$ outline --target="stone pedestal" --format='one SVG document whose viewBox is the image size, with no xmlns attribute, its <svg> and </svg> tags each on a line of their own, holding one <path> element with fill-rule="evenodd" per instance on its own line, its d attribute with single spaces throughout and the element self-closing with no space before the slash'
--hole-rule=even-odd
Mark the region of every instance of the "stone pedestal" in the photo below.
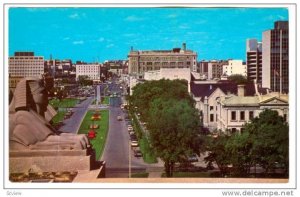
<svg viewBox="0 0 300 197">
<path fill-rule="evenodd" d="M 9 164 L 9 173 L 21 173 L 33 171 L 36 172 L 51 172 L 72 171 L 91 170 L 94 168 L 96 168 L 94 154 L 90 154 L 88 150 L 46 150 L 48 151 L 42 150 L 30 150 L 26 151 L 10 151 Z"/>
</svg>

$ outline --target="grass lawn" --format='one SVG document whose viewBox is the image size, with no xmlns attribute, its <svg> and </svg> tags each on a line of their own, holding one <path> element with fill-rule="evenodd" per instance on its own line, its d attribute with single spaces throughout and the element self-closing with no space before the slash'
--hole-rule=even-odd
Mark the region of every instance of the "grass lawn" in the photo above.
<svg viewBox="0 0 300 197">
<path fill-rule="evenodd" d="M 211 177 L 209 172 L 174 172 L 173 175 L 173 177 L 180 178 L 192 177 L 193 178 L 202 177 L 206 178 L 204 177 Z M 164 172 L 161 177 L 166 177 L 166 175 Z"/>
<path fill-rule="evenodd" d="M 107 110 L 102 110 L 100 111 L 101 115 L 101 120 L 94 121 L 94 123 L 99 125 L 99 128 L 95 130 L 97 133 L 95 138 L 90 140 L 90 141 L 92 145 L 95 150 L 96 154 L 96 158 L 97 160 L 102 157 L 101 156 L 103 152 L 105 145 L 106 140 L 109 126 L 109 111 Z M 93 122 L 91 119 L 91 118 L 94 113 L 94 111 L 88 111 L 81 124 L 78 134 L 86 134 L 90 131 L 89 127 Z"/>
<path fill-rule="evenodd" d="M 140 138 L 139 142 L 141 151 L 143 154 L 143 158 L 145 162 L 150 164 L 153 163 L 157 163 L 157 159 L 151 149 L 148 141 L 146 137 L 142 136 L 144 137 Z"/>
<path fill-rule="evenodd" d="M 65 98 L 67 99 L 62 99 L 60 102 L 59 99 L 52 99 L 49 101 L 49 105 L 50 104 L 55 108 L 68 108 L 73 107 L 78 103 L 79 99 L 69 98 Z"/>
<path fill-rule="evenodd" d="M 131 178 L 148 178 L 149 174 L 148 172 L 142 172 L 140 173 L 135 173 L 131 174 Z"/>
<path fill-rule="evenodd" d="M 65 111 L 58 111 L 56 115 L 54 116 L 52 120 L 53 124 L 53 125 L 57 125 L 59 122 L 64 120 L 64 117 L 66 113 Z"/>
<path fill-rule="evenodd" d="M 139 140 L 139 144 L 141 151 L 143 155 L 143 160 L 147 163 L 151 164 L 152 163 L 157 163 L 157 159 L 154 153 L 150 147 L 148 140 L 145 135 L 142 131 L 137 119 L 136 118 L 133 114 L 131 117 L 133 117 L 133 126 Z"/>
<path fill-rule="evenodd" d="M 109 102 L 109 97 L 107 95 L 105 98 L 104 96 L 103 104 L 107 104 L 108 106 Z"/>
<path fill-rule="evenodd" d="M 102 104 L 107 104 L 108 106 L 109 102 L 109 97 L 104 97 L 104 101 L 103 99 Z M 95 105 L 97 100 L 95 98 L 92 103 L 92 105 Z"/>
</svg>

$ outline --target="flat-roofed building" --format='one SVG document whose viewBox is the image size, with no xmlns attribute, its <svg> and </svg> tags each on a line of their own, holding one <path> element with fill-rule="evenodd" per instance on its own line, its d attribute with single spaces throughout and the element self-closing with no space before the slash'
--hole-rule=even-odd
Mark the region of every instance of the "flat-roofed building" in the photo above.
<svg viewBox="0 0 300 197">
<path fill-rule="evenodd" d="M 15 52 L 14 56 L 9 57 L 9 76 L 12 77 L 41 77 L 44 73 L 44 57 L 42 56 L 34 56 L 34 52 Z"/>
<path fill-rule="evenodd" d="M 228 64 L 227 65 L 223 65 L 223 74 L 226 74 L 227 76 L 236 75 L 236 74 L 245 76 L 246 78 L 247 76 L 247 65 L 242 62 L 244 61 L 240 60 L 228 60 Z"/>
<path fill-rule="evenodd" d="M 186 45 L 184 42 L 182 48 L 174 48 L 171 50 L 143 50 L 139 51 L 131 49 L 128 55 L 129 63 L 128 71 L 130 75 L 138 74 L 142 74 L 148 71 L 159 70 L 162 68 L 190 68 L 190 70 L 196 72 L 197 68 L 197 53 L 186 49 Z"/>
<path fill-rule="evenodd" d="M 88 76 L 89 79 L 95 81 L 100 81 L 100 69 L 101 65 L 99 64 L 88 64 L 84 63 L 82 64 L 77 64 L 75 65 L 76 69 L 76 80 L 78 80 L 79 76 Z"/>
<path fill-rule="evenodd" d="M 288 21 L 276 21 L 274 24 L 274 29 L 268 30 L 263 32 L 262 41 L 263 45 L 262 46 L 262 86 L 270 89 L 275 92 L 285 93 L 289 93 L 289 34 Z"/>
</svg>

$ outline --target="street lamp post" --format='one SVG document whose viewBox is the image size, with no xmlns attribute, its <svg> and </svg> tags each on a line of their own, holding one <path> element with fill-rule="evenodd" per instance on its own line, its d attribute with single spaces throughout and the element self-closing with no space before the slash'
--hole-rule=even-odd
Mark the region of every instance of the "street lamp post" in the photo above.
<svg viewBox="0 0 300 197">
<path fill-rule="evenodd" d="M 129 140 L 129 147 L 128 145 L 129 149 L 128 147 L 129 151 L 128 155 L 129 157 L 129 178 L 131 178 L 131 145 Z"/>
</svg>

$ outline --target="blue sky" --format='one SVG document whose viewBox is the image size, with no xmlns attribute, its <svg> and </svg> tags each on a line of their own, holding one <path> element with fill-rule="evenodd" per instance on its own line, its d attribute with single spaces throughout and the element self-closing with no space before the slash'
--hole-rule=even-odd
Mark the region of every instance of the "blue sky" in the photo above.
<svg viewBox="0 0 300 197">
<path fill-rule="evenodd" d="M 69 59 L 90 62 L 118 59 L 126 59 L 131 46 L 138 50 L 166 50 L 181 46 L 183 42 L 187 42 L 187 48 L 198 53 L 198 60 L 207 59 L 245 59 L 245 44 L 247 38 L 256 38 L 261 41 L 262 32 L 272 28 L 275 20 L 288 20 L 288 10 L 284 8 L 9 8 L 9 53 L 10 57 L 16 51 L 34 51 L 36 55 L 44 56 L 46 60 L 51 56 L 56 59 Z"/>
</svg>

